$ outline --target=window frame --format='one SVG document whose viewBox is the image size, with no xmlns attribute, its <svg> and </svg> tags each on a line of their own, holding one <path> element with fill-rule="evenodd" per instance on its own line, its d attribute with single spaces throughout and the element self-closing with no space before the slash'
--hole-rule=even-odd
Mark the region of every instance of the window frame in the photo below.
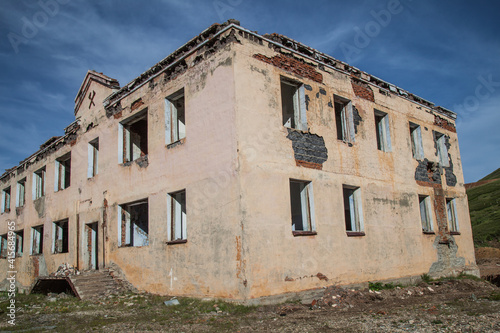
<svg viewBox="0 0 500 333">
<path fill-rule="evenodd" d="M 118 205 L 118 242 L 118 247 L 139 247 L 148 246 L 150 238 L 149 203 L 148 198 L 138 200 Z M 142 226 L 148 227 L 146 231 L 138 224 L 132 220 L 132 213 L 129 211 L 131 207 L 141 206 L 139 205 L 146 205 L 147 219 L 147 224 Z M 142 244 L 139 239 L 136 240 L 136 235 L 140 235 L 141 232 L 137 230 L 137 228 L 141 229 L 142 233 L 148 237 L 142 237 Z"/>
<path fill-rule="evenodd" d="M 389 114 L 379 110 L 374 109 L 375 122 L 377 149 L 381 151 L 387 152 L 391 152 L 392 150 L 391 136 L 390 125 Z"/>
<path fill-rule="evenodd" d="M 446 204 L 447 218 L 449 229 L 451 234 L 455 234 L 458 235 L 460 234 L 460 230 L 458 220 L 456 205 L 456 198 L 446 198 Z"/>
<path fill-rule="evenodd" d="M 289 186 L 290 194 L 289 196 L 292 232 L 293 236 L 312 235 L 316 235 L 316 227 L 314 213 L 314 207 L 313 186 L 312 181 L 301 180 L 297 179 L 289 179 Z M 293 217 L 300 216 L 300 223 L 303 228 L 298 229 L 297 219 Z M 298 186 L 298 197 L 293 197 L 297 194 L 293 186 Z M 301 214 L 294 214 L 296 210 Z M 296 184 L 298 185 L 291 185 Z"/>
<path fill-rule="evenodd" d="M 281 108 L 282 124 L 284 127 L 303 131 L 308 131 L 307 118 L 307 114 L 305 98 L 305 87 L 303 83 L 281 76 L 280 79 Z M 294 90 L 292 96 L 291 103 L 284 103 L 285 92 L 284 85 L 289 89 L 291 86 Z M 291 105 L 293 109 L 293 117 L 288 118 L 286 122 L 284 118 L 292 113 L 286 113 L 285 105 Z"/>
<path fill-rule="evenodd" d="M 33 183 L 32 188 L 32 192 L 33 200 L 35 200 L 41 198 L 45 196 L 46 174 L 46 166 L 44 166 L 33 172 L 32 183 Z"/>
<path fill-rule="evenodd" d="M 68 152 L 55 160 L 55 173 L 54 192 L 62 191 L 70 187 L 71 183 L 71 152 Z"/>
<path fill-rule="evenodd" d="M 165 144 L 168 145 L 176 143 L 186 138 L 186 100 L 185 95 L 184 88 L 182 88 L 165 98 Z M 181 121 L 181 117 L 179 117 L 179 110 L 181 105 L 182 107 L 182 117 L 184 122 Z M 178 101 L 182 100 L 182 102 Z"/>
<path fill-rule="evenodd" d="M 99 141 L 99 136 L 88 143 L 88 159 L 87 178 L 89 179 L 94 177 L 98 175 L 98 171 Z"/>
<path fill-rule="evenodd" d="M 118 160 L 119 164 L 126 164 L 148 156 L 149 152 L 149 131 L 148 108 L 145 108 L 119 123 L 118 124 Z M 130 130 L 132 126 L 145 119 L 146 125 L 145 136 L 140 136 L 139 145 L 135 144 L 131 134 L 138 134 Z M 145 145 L 145 152 L 144 148 Z"/>
<path fill-rule="evenodd" d="M 424 160 L 425 156 L 424 151 L 422 138 L 421 133 L 421 126 L 415 123 L 411 122 L 409 122 L 409 128 L 411 145 L 412 153 L 413 158 L 417 160 Z"/>
<path fill-rule="evenodd" d="M 24 207 L 26 203 L 26 177 L 17 182 L 16 185 L 16 207 Z"/>
<path fill-rule="evenodd" d="M 442 133 L 434 131 L 434 138 L 437 150 L 437 154 L 439 159 L 439 162 L 440 166 L 445 167 L 449 167 L 450 165 L 448 148 L 446 146 L 446 135 Z"/>
<path fill-rule="evenodd" d="M 184 189 L 179 191 L 168 193 L 167 208 L 167 222 L 168 230 L 167 232 L 168 244 L 181 243 L 187 242 L 187 205 L 186 190 Z"/>
<path fill-rule="evenodd" d="M 7 259 L 8 255 L 8 234 L 2 234 L 4 235 L 0 235 L 0 259 Z"/>
<path fill-rule="evenodd" d="M 53 236 L 52 247 L 52 253 L 54 254 L 69 253 L 69 219 L 65 219 L 52 222 L 52 232 Z M 56 244 L 60 239 L 61 245 Z"/>
<path fill-rule="evenodd" d="M 429 195 L 418 195 L 420 216 L 422 232 L 425 234 L 434 234 L 434 223 L 432 211 L 432 203 Z"/>
<path fill-rule="evenodd" d="M 18 257 L 22 257 L 24 249 L 24 229 L 20 229 L 22 230 L 15 231 L 15 255 Z"/>
<path fill-rule="evenodd" d="M 337 95 L 334 95 L 334 112 L 335 120 L 337 135 L 337 139 L 344 142 L 349 143 L 355 143 L 355 133 L 353 111 L 352 101 Z M 342 109 L 338 110 L 338 105 Z"/>
<path fill-rule="evenodd" d="M 30 255 L 42 255 L 43 253 L 43 249 L 44 229 L 44 225 L 42 224 L 43 225 L 33 226 L 31 229 L 31 236 L 30 251 Z M 35 240 L 38 240 L 38 243 L 35 243 Z"/>
<path fill-rule="evenodd" d="M 361 189 L 359 186 L 355 186 L 343 184 L 342 187 L 343 207 L 345 227 L 346 233 L 349 236 L 365 236 L 364 221 L 362 202 Z M 349 215 L 345 214 L 348 210 Z"/>
<path fill-rule="evenodd" d="M 1 213 L 8 213 L 10 212 L 11 202 L 11 195 L 12 189 L 10 185 L 2 190 L 1 203 Z"/>
</svg>

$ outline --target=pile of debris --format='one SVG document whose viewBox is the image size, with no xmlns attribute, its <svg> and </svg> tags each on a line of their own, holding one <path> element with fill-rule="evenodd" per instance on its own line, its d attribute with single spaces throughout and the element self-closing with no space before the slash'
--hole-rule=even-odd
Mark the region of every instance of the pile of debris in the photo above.
<svg viewBox="0 0 500 333">
<path fill-rule="evenodd" d="M 50 275 L 50 276 L 59 277 L 66 277 L 72 275 L 80 275 L 80 273 L 76 267 L 67 263 L 64 263 L 58 267 L 57 271 L 51 274 Z"/>
</svg>

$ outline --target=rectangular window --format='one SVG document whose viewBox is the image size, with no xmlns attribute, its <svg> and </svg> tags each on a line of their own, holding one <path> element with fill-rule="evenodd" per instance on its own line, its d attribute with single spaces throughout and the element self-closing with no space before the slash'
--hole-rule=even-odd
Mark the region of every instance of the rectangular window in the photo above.
<svg viewBox="0 0 500 333">
<path fill-rule="evenodd" d="M 361 198 L 361 191 L 359 187 L 355 187 L 346 185 L 343 185 L 344 212 L 346 229 L 348 235 L 364 235 L 364 228 L 362 207 Z"/>
<path fill-rule="evenodd" d="M 412 154 L 414 158 L 418 160 L 422 160 L 424 159 L 424 155 L 422 139 L 421 134 L 421 127 L 418 125 L 411 122 L 409 124 L 409 128 L 411 140 Z"/>
<path fill-rule="evenodd" d="M 346 142 L 354 142 L 355 136 L 355 132 L 354 125 L 352 104 L 350 100 L 334 95 L 335 112 L 335 116 L 337 135 L 337 139 Z"/>
<path fill-rule="evenodd" d="M 23 255 L 23 244 L 24 234 L 24 230 L 20 230 L 15 232 L 15 248 L 16 256 L 20 257 L 21 256 Z"/>
<path fill-rule="evenodd" d="M 376 127 L 377 147 L 380 150 L 386 152 L 390 152 L 392 148 L 391 145 L 390 131 L 389 122 L 389 116 L 385 113 L 375 109 L 375 123 Z"/>
<path fill-rule="evenodd" d="M 53 245 L 52 252 L 56 254 L 57 253 L 68 253 L 68 236 L 69 238 L 68 229 L 68 219 L 67 219 L 56 222 L 53 222 Z"/>
<path fill-rule="evenodd" d="M 99 142 L 99 138 L 96 138 L 88 143 L 88 167 L 87 178 L 91 178 L 95 177 L 98 173 L 98 164 Z"/>
<path fill-rule="evenodd" d="M 7 234 L 5 234 L 0 236 L 0 258 L 7 258 L 8 250 L 8 243 Z"/>
<path fill-rule="evenodd" d="M 17 182 L 17 190 L 16 203 L 16 207 L 23 207 L 25 204 L 26 192 L 25 194 L 26 182 L 26 178 L 23 179 Z"/>
<path fill-rule="evenodd" d="M 148 234 L 149 236 L 148 200 L 146 199 L 140 201 L 119 205 L 118 217 L 119 237 L 118 244 L 123 247 L 128 246 L 147 246 L 149 243 Z"/>
<path fill-rule="evenodd" d="M 447 214 L 450 231 L 452 233 L 459 233 L 459 228 L 457 216 L 456 205 L 456 199 L 451 198 L 447 198 L 446 201 Z"/>
<path fill-rule="evenodd" d="M 46 170 L 45 166 L 38 170 L 33 173 L 33 199 L 37 199 L 43 197 L 45 194 L 45 176 Z"/>
<path fill-rule="evenodd" d="M 315 231 L 312 184 L 310 181 L 290 180 L 290 203 L 291 209 L 292 231 L 297 232 L 313 232 Z"/>
<path fill-rule="evenodd" d="M 68 153 L 63 156 L 55 160 L 55 177 L 54 190 L 55 192 L 66 189 L 70 186 L 71 174 L 71 153 Z"/>
<path fill-rule="evenodd" d="M 167 214 L 168 222 L 168 240 L 172 242 L 178 241 L 182 241 L 187 240 L 186 209 L 186 190 L 176 192 L 168 194 L 168 210 Z"/>
<path fill-rule="evenodd" d="M 2 213 L 6 213 L 10 212 L 11 194 L 11 187 L 8 187 L 2 191 L 1 214 Z"/>
<path fill-rule="evenodd" d="M 147 109 L 146 109 L 124 121 L 119 124 L 119 163 L 127 163 L 148 155 L 148 128 Z"/>
<path fill-rule="evenodd" d="M 434 132 L 435 143 L 436 145 L 440 165 L 444 167 L 449 167 L 449 162 L 448 149 L 446 143 L 446 138 L 444 134 L 438 132 Z"/>
<path fill-rule="evenodd" d="M 420 214 L 422 227 L 422 231 L 425 233 L 433 233 L 433 225 L 432 214 L 430 197 L 429 196 L 425 196 L 419 195 L 419 200 Z"/>
<path fill-rule="evenodd" d="M 282 114 L 282 122 L 285 127 L 306 131 L 308 130 L 306 113 L 305 94 L 304 85 L 300 83 L 281 78 L 281 92 Z"/>
<path fill-rule="evenodd" d="M 42 254 L 43 252 L 43 225 L 38 226 L 34 227 L 31 230 L 31 255 L 35 255 Z"/>
<path fill-rule="evenodd" d="M 165 127 L 166 143 L 167 145 L 178 141 L 186 137 L 185 105 L 185 100 L 184 89 L 182 89 L 177 92 L 171 95 L 165 99 Z"/>
</svg>

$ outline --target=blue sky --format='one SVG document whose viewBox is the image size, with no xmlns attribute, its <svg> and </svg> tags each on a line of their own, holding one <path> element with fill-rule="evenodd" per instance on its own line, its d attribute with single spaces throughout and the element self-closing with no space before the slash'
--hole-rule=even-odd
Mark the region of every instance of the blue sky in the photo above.
<svg viewBox="0 0 500 333">
<path fill-rule="evenodd" d="M 50 137 L 64 134 L 62 129 L 74 120 L 74 99 L 88 68 L 118 79 L 123 86 L 190 39 L 215 22 L 221 23 L 230 18 L 238 19 L 244 27 L 262 34 L 276 32 L 292 38 L 399 86 L 421 97 L 458 113 L 457 123 L 462 161 L 466 183 L 475 181 L 500 167 L 500 27 L 500 3 L 489 1 L 420 1 L 414 0 L 326 1 L 290 1 L 210 0 L 206 1 L 158 0 L 143 1 L 61 0 L 0 0 L 0 173 L 32 154 Z"/>
</svg>

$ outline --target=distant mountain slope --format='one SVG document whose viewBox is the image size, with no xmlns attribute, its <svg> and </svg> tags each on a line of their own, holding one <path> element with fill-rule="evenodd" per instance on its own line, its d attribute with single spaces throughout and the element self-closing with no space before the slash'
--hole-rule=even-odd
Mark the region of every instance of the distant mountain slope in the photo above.
<svg viewBox="0 0 500 333">
<path fill-rule="evenodd" d="M 485 177 L 481 179 L 480 180 L 480 181 L 485 180 L 496 179 L 500 179 L 500 168 L 498 168 L 498 169 L 491 173 Z"/>
<path fill-rule="evenodd" d="M 494 240 L 500 241 L 500 180 L 497 180 L 483 185 L 468 189 L 467 191 L 474 241 L 475 244 L 479 246 L 487 246 L 487 241 Z M 500 178 L 500 169 L 499 169 L 480 180 L 486 180 Z"/>
</svg>

